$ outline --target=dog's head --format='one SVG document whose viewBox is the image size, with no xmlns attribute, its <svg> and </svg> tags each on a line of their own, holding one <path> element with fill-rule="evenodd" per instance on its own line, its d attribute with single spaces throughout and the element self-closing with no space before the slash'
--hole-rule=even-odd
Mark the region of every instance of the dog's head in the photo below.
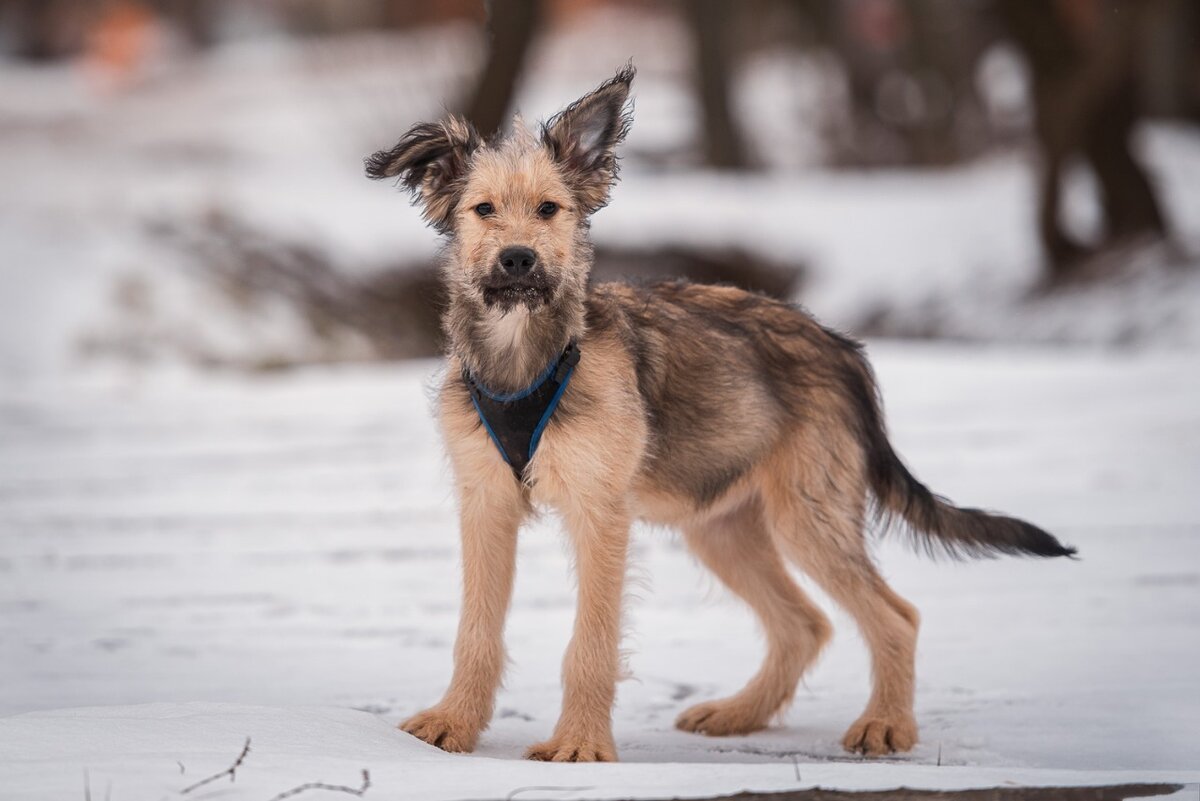
<svg viewBox="0 0 1200 801">
<path fill-rule="evenodd" d="M 366 160 L 367 175 L 372 178 L 397 178 L 410 191 L 429 223 L 450 238 L 453 257 L 447 267 L 449 279 L 462 291 L 476 293 L 486 306 L 505 312 L 521 305 L 532 311 L 553 301 L 563 285 L 584 286 L 591 266 L 591 251 L 586 234 L 590 215 L 605 205 L 618 170 L 615 148 L 625 136 L 631 120 L 627 105 L 634 69 L 628 66 L 594 91 L 564 109 L 541 127 L 540 136 L 530 132 L 518 118 L 507 138 L 485 143 L 469 123 L 454 115 L 439 123 L 421 123 L 410 129 L 393 149 L 377 152 Z"/>
</svg>

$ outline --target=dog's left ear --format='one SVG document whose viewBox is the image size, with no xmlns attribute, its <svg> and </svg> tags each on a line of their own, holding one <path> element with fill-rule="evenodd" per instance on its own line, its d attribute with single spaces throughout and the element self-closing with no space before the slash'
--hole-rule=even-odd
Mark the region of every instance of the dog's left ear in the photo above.
<svg viewBox="0 0 1200 801">
<path fill-rule="evenodd" d="M 618 164 L 614 151 L 627 133 L 632 121 L 631 111 L 627 103 L 635 70 L 630 64 L 590 94 L 584 96 L 553 117 L 543 126 L 542 140 L 574 191 L 584 212 L 589 215 L 607 204 L 611 187 L 617 176 Z"/>
</svg>

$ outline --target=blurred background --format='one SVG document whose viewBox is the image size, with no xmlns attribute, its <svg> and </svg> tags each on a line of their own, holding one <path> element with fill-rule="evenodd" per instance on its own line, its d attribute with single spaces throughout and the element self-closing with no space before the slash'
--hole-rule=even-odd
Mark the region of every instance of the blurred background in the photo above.
<svg viewBox="0 0 1200 801">
<path fill-rule="evenodd" d="M 805 303 L 822 319 L 862 336 L 1180 349 L 1200 344 L 1200 9 L 1193 0 L 773 0 L 666 2 L 613 0 L 0 0 L 0 380 L 48 376 L 92 366 L 138 371 L 173 366 L 259 371 L 308 364 L 429 356 L 438 353 L 436 239 L 399 194 L 362 177 L 361 157 L 393 143 L 411 124 L 458 110 L 487 132 L 504 127 L 514 111 L 542 120 L 632 59 L 638 69 L 635 121 L 613 203 L 595 219 L 599 277 L 675 275 L 737 283 Z"/>
<path fill-rule="evenodd" d="M 1195 0 L 494 0 L 0 0 L 0 715 L 51 708 L 189 701 L 355 707 L 395 721 L 434 701 L 444 689 L 458 607 L 458 543 L 452 486 L 428 407 L 439 367 L 437 238 L 398 188 L 364 178 L 363 157 L 394 144 L 411 125 L 456 110 L 485 131 L 548 117 L 634 60 L 636 115 L 612 203 L 594 217 L 598 278 L 673 276 L 741 284 L 804 304 L 822 321 L 869 340 L 896 446 L 925 482 L 956 500 L 1030 518 L 1080 549 L 1081 561 L 930 564 L 888 536 L 877 547 L 890 582 L 922 610 L 919 764 L 1170 770 L 1197 765 L 1195 668 L 1200 651 L 1200 510 L 1200 3 Z M 870 665 L 847 617 L 782 727 L 726 744 L 673 731 L 678 711 L 741 686 L 761 646 L 747 612 L 708 584 L 678 541 L 641 530 L 631 551 L 641 601 L 631 602 L 631 670 L 615 714 L 624 760 L 753 761 L 841 760 L 840 735 L 863 707 Z M 559 524 L 544 517 L 524 537 L 508 638 L 514 661 L 482 754 L 510 759 L 550 731 L 575 598 Z M 63 776 L 78 798 L 79 767 L 51 716 L 46 736 L 9 735 L 59 749 L 61 770 L 28 759 L 29 785 Z M 248 735 L 237 722 L 233 742 L 209 744 L 218 770 Z M 108 727 L 102 742 L 116 765 L 128 749 Z M 114 799 L 140 795 L 118 774 Z"/>
</svg>

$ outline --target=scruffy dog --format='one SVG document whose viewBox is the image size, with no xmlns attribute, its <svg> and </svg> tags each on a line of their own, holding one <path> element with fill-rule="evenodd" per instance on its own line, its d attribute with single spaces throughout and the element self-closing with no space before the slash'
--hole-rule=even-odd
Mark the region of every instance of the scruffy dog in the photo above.
<svg viewBox="0 0 1200 801">
<path fill-rule="evenodd" d="M 393 147 L 366 159 L 371 178 L 395 178 L 413 193 L 427 220 L 447 237 L 444 265 L 449 301 L 444 320 L 450 363 L 440 394 L 440 422 L 453 469 L 461 516 L 463 603 L 449 688 L 440 703 L 402 723 L 402 729 L 446 751 L 470 751 L 489 723 L 505 660 L 502 634 L 513 585 L 518 528 L 536 505 L 560 511 L 576 554 L 579 608 L 564 664 L 562 713 L 551 738 L 528 749 L 528 758 L 559 761 L 611 761 L 617 757 L 611 729 L 629 529 L 634 518 L 676 527 L 695 556 L 758 614 L 766 633 L 767 653 L 760 671 L 736 695 L 695 705 L 678 716 L 677 727 L 713 736 L 761 730 L 790 700 L 799 680 L 831 635 L 831 623 L 788 574 L 788 561 L 798 566 L 854 616 L 871 651 L 874 687 L 865 711 L 843 736 L 846 749 L 872 756 L 907 750 L 918 740 L 913 705 L 917 611 L 883 582 L 869 554 L 863 527 L 871 507 L 952 554 L 1020 553 L 1055 557 L 1074 553 L 1048 533 L 1021 520 L 953 506 L 912 477 L 887 440 L 873 375 L 860 346 L 788 304 L 733 288 L 679 283 L 590 285 L 589 217 L 606 204 L 619 167 L 614 152 L 632 122 L 627 104 L 634 71 L 629 67 L 546 122 L 536 136 L 519 121 L 505 140 L 485 141 L 461 118 L 416 125 Z"/>
</svg>

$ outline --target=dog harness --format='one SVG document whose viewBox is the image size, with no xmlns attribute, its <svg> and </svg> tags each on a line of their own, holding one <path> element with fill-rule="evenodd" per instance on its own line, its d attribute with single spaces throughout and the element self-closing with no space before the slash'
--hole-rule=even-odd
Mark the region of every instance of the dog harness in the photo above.
<svg viewBox="0 0 1200 801">
<path fill-rule="evenodd" d="M 552 417 L 582 355 L 573 340 L 558 357 L 525 389 L 510 393 L 492 392 L 475 379 L 464 366 L 463 378 L 481 422 L 504 459 L 510 466 L 519 481 L 523 480 L 525 469 L 535 453 L 545 428 Z"/>
</svg>

